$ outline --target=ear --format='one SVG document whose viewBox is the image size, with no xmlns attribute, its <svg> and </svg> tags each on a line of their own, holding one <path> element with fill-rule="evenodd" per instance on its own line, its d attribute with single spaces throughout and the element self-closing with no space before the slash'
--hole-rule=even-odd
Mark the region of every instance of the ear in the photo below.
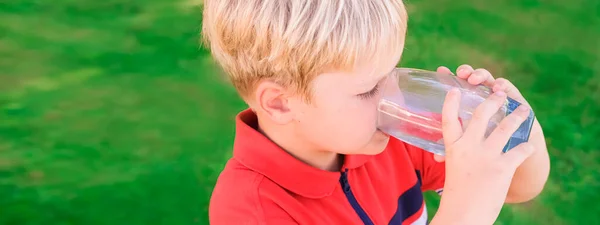
<svg viewBox="0 0 600 225">
<path fill-rule="evenodd" d="M 278 124 L 285 124 L 293 121 L 293 113 L 290 100 L 291 96 L 288 89 L 274 82 L 270 81 L 261 81 L 257 86 L 255 93 L 255 102 L 257 107 L 267 116 L 273 121 Z"/>
</svg>

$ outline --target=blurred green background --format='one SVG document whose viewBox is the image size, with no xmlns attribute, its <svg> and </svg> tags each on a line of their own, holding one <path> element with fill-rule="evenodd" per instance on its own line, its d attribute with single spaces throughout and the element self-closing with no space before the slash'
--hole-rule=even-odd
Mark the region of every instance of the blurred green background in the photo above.
<svg viewBox="0 0 600 225">
<path fill-rule="evenodd" d="M 206 50 L 198 42 L 201 19 L 201 0 L 110 0 L 94 1 L 72 0 L 0 0 L 0 225 L 22 225 L 207 224 L 208 203 L 215 180 L 231 153 L 235 114 L 246 107 L 232 88 L 228 86 Z M 504 208 L 497 224 L 593 224 L 600 221 L 600 142 L 600 3 L 596 0 L 519 0 L 497 1 L 461 0 L 407 0 L 410 16 L 408 40 L 401 65 L 429 69 L 445 64 L 453 69 L 464 62 L 489 69 L 498 77 L 507 77 L 517 85 L 532 105 L 545 130 L 552 159 L 551 178 L 543 194 L 532 202 Z M 433 214 L 438 198 L 428 193 L 429 208 Z"/>
</svg>

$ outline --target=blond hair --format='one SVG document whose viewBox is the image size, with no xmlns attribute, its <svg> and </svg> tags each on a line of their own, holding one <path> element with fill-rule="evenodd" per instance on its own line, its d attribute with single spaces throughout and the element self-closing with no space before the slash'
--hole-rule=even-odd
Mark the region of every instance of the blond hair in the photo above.
<svg viewBox="0 0 600 225">
<path fill-rule="evenodd" d="M 202 31 L 205 43 L 209 46 L 214 58 L 223 68 L 240 95 L 244 97 L 252 93 L 257 83 L 262 80 L 270 80 L 287 87 L 291 87 L 301 94 L 310 95 L 309 83 L 317 74 L 336 69 L 343 70 L 350 70 L 361 60 L 373 59 L 385 52 L 402 51 L 407 23 L 407 13 L 401 0 L 204 0 Z"/>
</svg>

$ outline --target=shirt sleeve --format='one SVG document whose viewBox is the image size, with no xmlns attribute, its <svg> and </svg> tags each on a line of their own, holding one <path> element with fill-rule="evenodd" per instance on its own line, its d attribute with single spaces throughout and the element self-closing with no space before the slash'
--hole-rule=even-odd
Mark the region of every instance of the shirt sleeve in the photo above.
<svg viewBox="0 0 600 225">
<path fill-rule="evenodd" d="M 230 225 L 234 224 L 238 225 L 297 225 L 299 224 L 284 211 L 273 203 L 269 201 L 262 201 L 257 199 L 256 201 L 250 202 L 238 202 L 233 200 L 225 202 L 217 202 L 210 206 L 209 220 L 211 225 Z M 264 205 L 269 207 L 260 207 Z"/>
<path fill-rule="evenodd" d="M 235 176 L 228 176 L 217 182 L 217 186 L 212 193 L 211 200 L 209 207 L 209 224 L 214 225 L 296 225 L 298 224 L 289 214 L 273 201 L 267 198 L 260 196 L 258 185 L 264 178 L 255 174 L 250 174 L 240 173 Z M 248 185 L 235 186 L 233 177 L 237 179 L 237 182 Z"/>
<path fill-rule="evenodd" d="M 407 151 L 408 151 L 414 166 L 417 171 L 419 177 L 421 182 L 421 187 L 423 191 L 435 191 L 439 194 L 443 193 L 443 188 L 445 180 L 445 162 L 438 162 L 434 160 L 433 153 L 428 152 L 420 148 L 407 144 L 406 145 Z"/>
</svg>

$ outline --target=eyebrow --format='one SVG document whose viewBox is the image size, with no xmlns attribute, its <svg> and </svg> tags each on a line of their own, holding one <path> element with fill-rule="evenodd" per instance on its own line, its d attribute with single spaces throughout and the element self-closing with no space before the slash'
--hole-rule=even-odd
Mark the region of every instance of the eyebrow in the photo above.
<svg viewBox="0 0 600 225">
<path fill-rule="evenodd" d="M 395 71 L 393 70 L 397 68 L 395 66 L 394 68 L 376 77 L 378 78 L 376 80 L 378 84 L 380 82 L 384 79 L 392 72 Z"/>
<path fill-rule="evenodd" d="M 369 91 L 375 88 L 381 81 L 385 79 L 390 72 L 394 70 L 389 70 L 391 71 L 375 76 L 371 76 L 375 79 L 369 79 L 367 82 L 366 80 L 365 85 L 361 86 L 365 88 L 363 90 L 361 87 L 362 91 Z M 367 86 L 366 84 L 370 84 Z M 368 89 L 366 88 L 368 87 Z"/>
</svg>

